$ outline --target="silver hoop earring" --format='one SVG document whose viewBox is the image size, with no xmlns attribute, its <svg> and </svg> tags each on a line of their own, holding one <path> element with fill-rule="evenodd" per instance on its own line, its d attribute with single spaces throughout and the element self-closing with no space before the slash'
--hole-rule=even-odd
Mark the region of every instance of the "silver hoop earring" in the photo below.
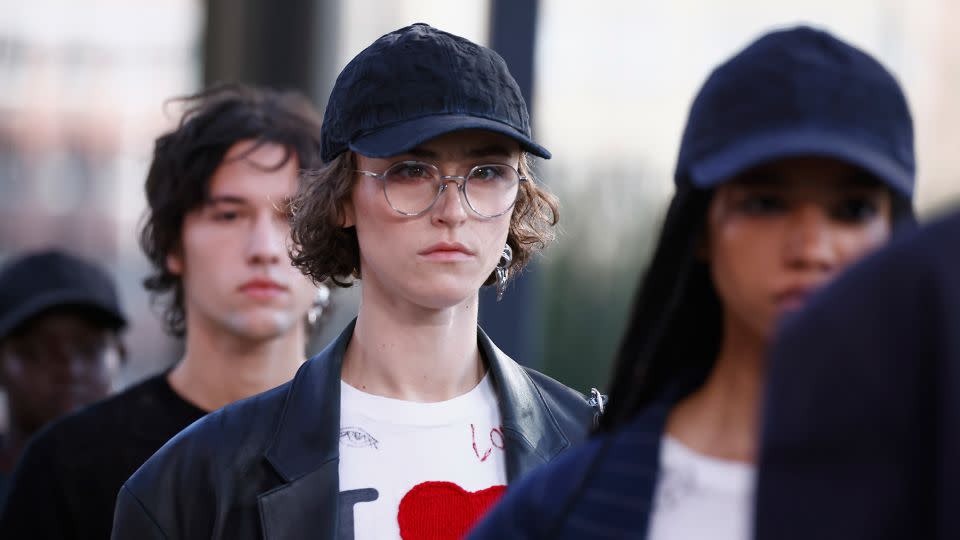
<svg viewBox="0 0 960 540">
<path fill-rule="evenodd" d="M 512 249 L 507 243 L 504 248 L 499 262 L 495 269 L 497 301 L 501 300 L 503 296 L 509 276 L 509 267 L 512 261 Z"/>
<path fill-rule="evenodd" d="M 311 307 L 307 313 L 307 320 L 310 326 L 316 327 L 322 315 L 326 310 L 330 304 L 331 289 L 326 284 L 321 283 L 318 287 Z"/>
</svg>

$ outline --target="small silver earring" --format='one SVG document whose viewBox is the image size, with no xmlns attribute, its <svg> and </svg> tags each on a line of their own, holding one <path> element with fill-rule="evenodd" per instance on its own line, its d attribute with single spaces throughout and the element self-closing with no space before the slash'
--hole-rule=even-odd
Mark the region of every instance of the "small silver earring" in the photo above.
<svg viewBox="0 0 960 540">
<path fill-rule="evenodd" d="M 307 314 L 307 321 L 312 327 L 316 327 L 319 320 L 324 312 L 330 304 L 330 298 L 331 292 L 329 287 L 325 284 L 321 283 L 317 289 L 313 303 Z"/>
<path fill-rule="evenodd" d="M 506 286 L 509 275 L 509 267 L 512 261 L 512 249 L 509 244 L 506 244 L 504 248 L 499 262 L 495 269 L 497 301 L 502 299 Z"/>
</svg>

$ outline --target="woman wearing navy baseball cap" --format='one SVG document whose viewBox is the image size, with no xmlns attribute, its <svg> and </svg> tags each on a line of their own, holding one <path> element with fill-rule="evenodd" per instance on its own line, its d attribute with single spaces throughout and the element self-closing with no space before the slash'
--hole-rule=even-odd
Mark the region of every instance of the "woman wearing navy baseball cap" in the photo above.
<svg viewBox="0 0 960 540">
<path fill-rule="evenodd" d="M 642 278 L 611 380 L 609 405 L 592 440 L 515 485 L 471 538 L 556 538 L 745 539 L 750 537 L 759 407 L 767 349 L 781 316 L 802 306 L 809 295 L 913 221 L 912 199 L 915 175 L 912 122 L 905 96 L 893 76 L 872 57 L 822 31 L 801 27 L 766 34 L 712 72 L 692 104 L 675 171 L 676 190 L 651 264 Z"/>
<path fill-rule="evenodd" d="M 530 155 L 549 159 L 550 153 L 533 140 L 526 104 L 504 60 L 490 49 L 424 24 L 415 24 L 384 35 L 356 56 L 341 72 L 330 95 L 321 132 L 322 167 L 307 173 L 292 207 L 293 264 L 313 279 L 347 286 L 356 278 L 362 285 L 359 314 L 326 349 L 303 365 L 291 382 L 253 398 L 224 407 L 192 425 L 160 449 L 125 484 L 118 497 L 113 539 L 222 538 L 232 540 L 260 538 L 365 539 L 461 537 L 511 482 L 587 437 L 596 414 L 585 396 L 512 360 L 478 326 L 478 290 L 489 285 L 502 295 L 509 280 L 550 241 L 558 217 L 556 202 L 530 173 Z"/>
</svg>

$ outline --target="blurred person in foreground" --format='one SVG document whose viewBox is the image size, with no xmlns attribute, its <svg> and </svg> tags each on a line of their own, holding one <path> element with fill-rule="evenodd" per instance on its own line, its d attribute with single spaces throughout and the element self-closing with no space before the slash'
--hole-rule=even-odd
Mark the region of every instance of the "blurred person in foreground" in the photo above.
<svg viewBox="0 0 960 540">
<path fill-rule="evenodd" d="M 714 70 L 695 97 L 684 132 L 675 173 L 676 189 L 651 264 L 643 277 L 613 373 L 609 405 L 591 442 L 535 474 L 509 493 L 472 538 L 617 538 L 745 540 L 750 537 L 759 407 L 767 350 L 780 317 L 802 306 L 808 296 L 860 258 L 887 242 L 895 230 L 913 226 L 914 156 L 912 122 L 905 97 L 893 76 L 872 57 L 824 32 L 801 26 L 764 35 Z"/>
<path fill-rule="evenodd" d="M 757 485 L 756 538 L 760 540 L 816 539 L 821 540 L 951 540 L 960 538 L 960 377 L 960 212 L 953 213 L 898 241 L 846 274 L 816 297 L 807 309 L 788 320 L 772 351 L 765 399 Z"/>
<path fill-rule="evenodd" d="M 187 108 L 177 128 L 157 139 L 145 186 L 148 208 L 140 243 L 154 270 L 144 283 L 159 301 L 166 300 L 164 316 L 167 331 L 184 339 L 184 355 L 172 368 L 130 387 L 124 392 L 61 420 L 34 440 L 15 475 L 6 511 L 0 517 L 0 533 L 4 538 L 101 539 L 109 537 L 117 493 L 125 480 L 172 436 L 208 412 L 287 382 L 305 360 L 306 320 L 317 290 L 291 263 L 286 251 L 289 237 L 289 200 L 295 192 L 300 168 L 318 166 L 320 117 L 303 96 L 233 85 L 214 88 L 179 101 Z"/>
<path fill-rule="evenodd" d="M 508 280 L 549 240 L 557 218 L 555 199 L 532 179 L 527 155 L 551 156 L 531 138 L 526 104 L 503 59 L 489 49 L 422 23 L 384 35 L 355 57 L 339 75 L 328 102 L 322 131 L 324 167 L 307 177 L 294 208 L 295 263 L 313 278 L 345 283 L 352 277 L 362 281 L 360 314 L 332 344 L 304 365 L 290 384 L 212 414 L 175 437 L 128 480 L 118 498 L 114 539 L 207 538 L 238 540 L 260 538 L 368 539 L 460 537 L 508 484 L 584 438 L 594 417 L 584 396 L 543 375 L 522 367 L 502 352 L 477 326 L 479 289 L 488 284 L 503 292 Z"/>
<path fill-rule="evenodd" d="M 8 432 L 0 437 L 0 509 L 7 493 L 9 477 L 30 438 L 53 420 L 107 396 L 111 390 L 113 377 L 124 355 L 120 333 L 126 325 L 114 281 L 104 270 L 90 262 L 59 250 L 46 250 L 17 257 L 0 269 L 0 385 L 6 393 L 9 424 Z"/>
</svg>

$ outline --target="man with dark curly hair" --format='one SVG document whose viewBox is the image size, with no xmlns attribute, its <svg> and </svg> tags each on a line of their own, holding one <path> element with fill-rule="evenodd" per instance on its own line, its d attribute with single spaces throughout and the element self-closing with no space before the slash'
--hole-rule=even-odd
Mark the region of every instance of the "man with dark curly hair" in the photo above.
<svg viewBox="0 0 960 540">
<path fill-rule="evenodd" d="M 146 185 L 148 209 L 140 244 L 154 268 L 144 285 L 162 302 L 168 332 L 184 338 L 184 355 L 172 368 L 54 424 L 35 439 L 22 458 L 0 526 L 0 538 L 107 538 L 110 533 L 116 496 L 124 481 L 172 436 L 207 413 L 232 402 L 273 388 L 289 380 L 305 359 L 307 316 L 318 290 L 290 262 L 287 250 L 289 235 L 289 200 L 296 192 L 299 170 L 319 164 L 319 116 L 303 96 L 235 85 L 216 87 L 181 100 L 186 110 L 177 128 L 157 139 Z"/>
<path fill-rule="evenodd" d="M 305 364 L 291 383 L 212 414 L 174 438 L 127 481 L 119 496 L 113 534 L 116 539 L 205 538 L 240 539 L 315 538 L 324 539 L 459 538 L 511 482 L 584 438 L 595 414 L 586 397 L 510 359 L 477 327 L 479 288 L 491 284 L 502 295 L 506 284 L 550 238 L 557 219 L 556 201 L 531 177 L 528 156 L 550 157 L 531 137 L 527 107 L 503 59 L 489 49 L 421 23 L 382 36 L 351 61 L 341 73 L 330 96 L 322 129 L 322 167 L 306 175 L 293 208 L 293 263 L 312 278 L 344 285 L 357 278 L 363 283 L 360 313 L 333 344 Z"/>
</svg>

